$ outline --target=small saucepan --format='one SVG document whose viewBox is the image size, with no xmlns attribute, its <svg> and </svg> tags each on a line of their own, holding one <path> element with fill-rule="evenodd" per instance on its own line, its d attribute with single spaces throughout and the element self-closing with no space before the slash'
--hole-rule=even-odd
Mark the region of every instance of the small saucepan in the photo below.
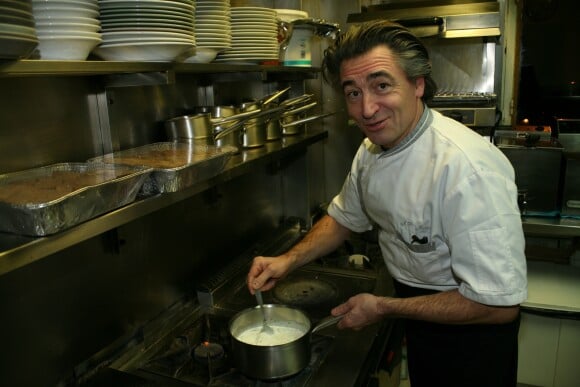
<svg viewBox="0 0 580 387">
<path fill-rule="evenodd" d="M 230 320 L 229 329 L 231 337 L 233 358 L 237 368 L 247 376 L 262 380 L 273 380 L 288 377 L 299 372 L 310 363 L 311 335 L 317 331 L 333 324 L 343 317 L 330 316 L 322 320 L 313 328 L 309 318 L 304 312 L 299 309 L 283 305 L 266 304 L 246 309 L 238 313 Z"/>
</svg>

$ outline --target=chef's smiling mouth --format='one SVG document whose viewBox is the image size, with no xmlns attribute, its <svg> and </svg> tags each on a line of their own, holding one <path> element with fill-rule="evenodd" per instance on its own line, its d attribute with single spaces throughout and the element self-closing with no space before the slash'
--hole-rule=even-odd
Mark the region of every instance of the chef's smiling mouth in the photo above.
<svg viewBox="0 0 580 387">
<path fill-rule="evenodd" d="M 371 131 L 376 131 L 382 129 L 386 120 L 387 119 L 383 119 L 381 120 L 376 120 L 372 122 L 365 122 L 364 125 L 365 128 Z"/>
</svg>

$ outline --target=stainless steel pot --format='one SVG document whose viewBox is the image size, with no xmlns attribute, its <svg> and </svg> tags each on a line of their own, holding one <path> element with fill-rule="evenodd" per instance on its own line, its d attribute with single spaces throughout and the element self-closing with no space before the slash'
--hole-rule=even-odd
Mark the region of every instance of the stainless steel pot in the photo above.
<svg viewBox="0 0 580 387">
<path fill-rule="evenodd" d="M 312 329 L 310 320 L 304 312 L 298 309 L 282 305 L 267 304 L 243 310 L 230 319 L 229 330 L 231 336 L 233 357 L 237 368 L 246 375 L 257 379 L 266 380 L 280 379 L 296 374 L 306 367 L 310 361 L 310 354 L 311 334 L 338 321 L 342 316 L 336 317 L 332 316 L 321 321 L 317 326 Z M 280 344 L 268 345 L 249 344 L 242 336 L 250 330 L 262 329 L 265 315 L 265 323 L 274 329 L 272 333 L 258 331 L 258 334 L 270 335 L 281 342 Z M 299 337 L 285 341 L 276 330 L 276 326 L 290 326 L 294 329 L 300 329 Z"/>
<path fill-rule="evenodd" d="M 213 127 L 214 142 L 216 146 L 233 146 L 239 149 L 240 145 L 239 137 L 236 132 L 232 132 L 228 135 L 218 138 L 214 137 L 219 133 L 223 131 L 228 128 L 228 125 L 223 123 L 217 124 Z M 211 114 L 212 118 L 225 118 L 233 116 L 240 112 L 238 110 L 235 106 L 232 105 L 228 106 L 216 106 L 212 107 Z"/>
<path fill-rule="evenodd" d="M 202 114 L 186 115 L 175 117 L 165 122 L 166 133 L 168 138 L 173 141 L 187 142 L 202 145 L 210 145 L 213 143 L 212 132 L 212 127 L 209 114 L 201 113 Z"/>
<path fill-rule="evenodd" d="M 226 138 L 225 133 L 221 136 L 216 136 L 221 132 L 225 132 L 229 133 L 238 128 L 241 128 L 244 123 L 261 113 L 261 109 L 255 109 L 238 113 L 235 108 L 219 106 L 212 109 L 212 113 L 201 113 L 193 115 L 187 115 L 173 118 L 166 121 L 165 125 L 167 136 L 173 141 L 200 143 L 219 146 L 226 145 L 239 146 L 240 144 L 237 137 Z M 212 117 L 212 114 L 219 115 L 224 117 Z"/>
</svg>

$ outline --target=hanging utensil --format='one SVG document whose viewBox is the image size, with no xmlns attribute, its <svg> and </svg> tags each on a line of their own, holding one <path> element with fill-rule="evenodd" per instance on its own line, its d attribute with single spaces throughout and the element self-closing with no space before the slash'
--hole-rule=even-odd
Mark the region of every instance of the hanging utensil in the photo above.
<svg viewBox="0 0 580 387">
<path fill-rule="evenodd" d="M 295 126 L 300 125 L 319 119 L 330 116 L 336 114 L 333 112 L 328 112 L 330 113 L 325 113 L 313 116 L 306 117 L 301 119 L 297 120 L 287 123 L 283 123 L 281 124 L 283 128 L 287 128 Z"/>
<path fill-rule="evenodd" d="M 285 100 L 280 103 L 280 106 L 290 107 L 310 101 L 313 96 L 313 94 L 305 94 L 300 96 Z"/>
<path fill-rule="evenodd" d="M 277 91 L 270 95 L 265 97 L 257 102 L 260 106 L 264 106 L 269 104 L 276 100 L 277 99 L 285 93 L 290 90 L 291 86 L 289 86 L 284 89 Z"/>
<path fill-rule="evenodd" d="M 301 106 L 290 110 L 285 111 L 282 115 L 282 117 L 285 117 L 294 115 L 308 110 L 316 106 L 318 104 L 317 100 L 306 105 Z"/>
</svg>

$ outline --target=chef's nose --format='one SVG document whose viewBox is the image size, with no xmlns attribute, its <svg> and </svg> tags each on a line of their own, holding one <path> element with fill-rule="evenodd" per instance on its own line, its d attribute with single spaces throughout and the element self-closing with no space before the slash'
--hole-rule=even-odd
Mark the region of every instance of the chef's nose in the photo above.
<svg viewBox="0 0 580 387">
<path fill-rule="evenodd" d="M 375 115 L 378 110 L 378 105 L 376 102 L 375 98 L 371 95 L 367 94 L 363 94 L 363 98 L 361 99 L 362 107 L 362 112 L 363 118 L 367 119 L 371 119 Z"/>
</svg>

